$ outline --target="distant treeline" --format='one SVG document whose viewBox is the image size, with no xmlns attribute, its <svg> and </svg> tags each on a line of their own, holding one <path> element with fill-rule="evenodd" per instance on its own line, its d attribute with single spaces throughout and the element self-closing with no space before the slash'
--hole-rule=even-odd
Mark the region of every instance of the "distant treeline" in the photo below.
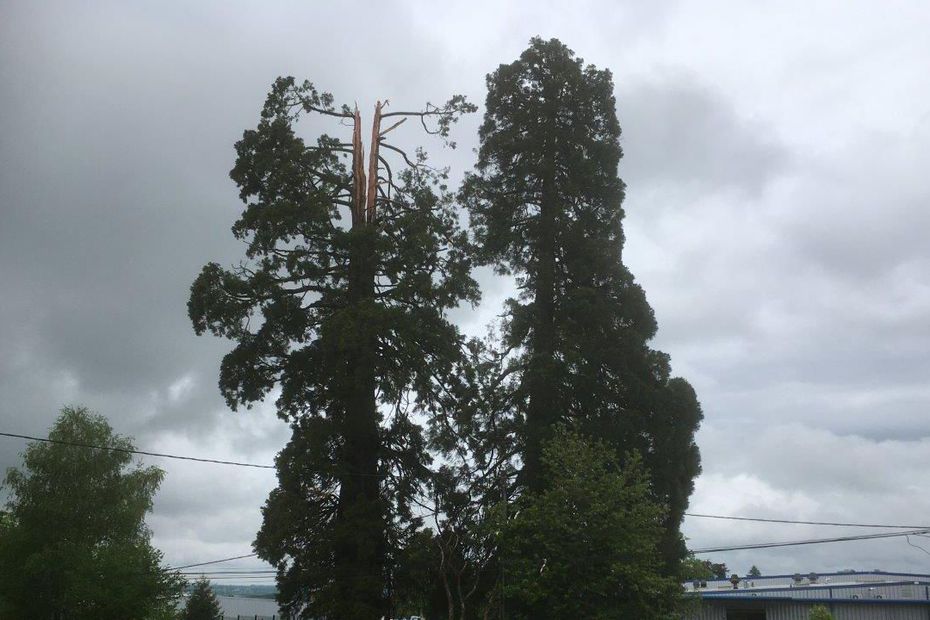
<svg viewBox="0 0 930 620">
<path fill-rule="evenodd" d="M 259 598 L 270 599 L 274 599 L 277 591 L 275 587 L 270 585 L 225 585 L 211 584 L 211 588 L 217 596 Z"/>
</svg>

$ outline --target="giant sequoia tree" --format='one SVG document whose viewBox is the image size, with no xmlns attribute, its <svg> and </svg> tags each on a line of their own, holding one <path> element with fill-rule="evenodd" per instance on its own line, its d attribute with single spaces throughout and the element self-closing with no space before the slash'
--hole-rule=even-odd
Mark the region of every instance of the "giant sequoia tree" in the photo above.
<svg viewBox="0 0 930 620">
<path fill-rule="evenodd" d="M 516 276 L 520 296 L 510 302 L 505 344 L 522 353 L 515 368 L 520 377 L 517 400 L 523 422 L 521 480 L 529 491 L 540 492 L 548 487 L 540 457 L 543 445 L 558 422 L 571 419 L 576 427 L 609 440 L 621 453 L 634 449 L 642 453 L 656 498 L 668 508 L 663 552 L 670 569 L 684 551 L 678 530 L 699 466 L 699 454 L 692 437 L 701 419 L 700 407 L 688 382 L 670 376 L 668 356 L 648 346 L 658 327 L 644 294 L 622 261 L 624 184 L 616 175 L 621 152 L 611 72 L 586 65 L 559 41 L 534 39 L 518 61 L 500 67 L 488 77 L 488 93 L 477 167 L 462 189 L 484 260 Z"/>
<path fill-rule="evenodd" d="M 233 227 L 234 236 L 247 242 L 246 259 L 232 270 L 208 263 L 193 285 L 188 311 L 198 334 L 208 330 L 238 343 L 222 362 L 219 387 L 232 408 L 257 402 L 278 386 L 277 411 L 292 426 L 292 440 L 277 458 L 279 484 L 263 507 L 264 521 L 254 546 L 261 557 L 278 567 L 279 601 L 288 613 L 302 617 L 377 618 L 386 612 L 390 561 L 411 519 L 409 501 L 424 473 L 427 458 L 423 436 L 408 416 L 458 353 L 458 331 L 444 318 L 444 310 L 478 294 L 470 275 L 464 241 L 440 174 L 425 165 L 421 152 L 412 157 L 385 142 L 384 136 L 410 115 L 418 118 L 427 131 L 445 136 L 458 115 L 474 108 L 459 97 L 417 113 L 384 112 L 381 102 L 375 108 L 369 157 L 365 159 L 359 110 L 334 107 L 332 96 L 281 77 L 268 95 L 257 129 L 246 131 L 236 147 L 238 157 L 231 174 L 247 207 Z M 329 116 L 355 128 L 350 142 L 323 135 L 310 145 L 298 134 L 298 121 L 306 114 Z"/>
</svg>

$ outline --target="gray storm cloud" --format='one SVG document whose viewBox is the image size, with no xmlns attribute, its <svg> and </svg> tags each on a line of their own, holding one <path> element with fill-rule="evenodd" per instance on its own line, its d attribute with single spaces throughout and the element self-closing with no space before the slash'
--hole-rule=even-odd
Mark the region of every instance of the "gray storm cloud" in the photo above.
<svg viewBox="0 0 930 620">
<path fill-rule="evenodd" d="M 588 61 L 614 70 L 625 154 L 620 174 L 628 184 L 625 260 L 644 287 L 660 321 L 657 346 L 671 353 L 675 371 L 693 381 L 704 408 L 704 471 L 693 500 L 694 511 L 815 519 L 921 522 L 929 507 L 922 496 L 929 480 L 930 268 L 927 168 L 930 161 L 930 80 L 923 63 L 930 46 L 918 27 L 930 14 L 919 2 L 887 10 L 870 3 L 781 4 L 766 11 L 705 3 L 453 3 L 441 7 L 415 2 L 347 5 L 186 3 L 3 3 L 0 7 L 0 416 L 0 431 L 42 434 L 64 403 L 87 403 L 144 447 L 163 451 L 270 462 L 289 434 L 268 406 L 234 414 L 226 410 L 216 387 L 219 360 L 230 344 L 192 334 L 185 308 L 189 285 L 204 262 L 234 263 L 243 250 L 228 233 L 240 207 L 229 173 L 235 139 L 255 123 L 268 86 L 277 75 L 304 77 L 365 110 L 377 97 L 412 106 L 461 92 L 482 103 L 485 73 L 516 57 L 533 34 L 559 37 Z M 248 552 L 274 472 L 229 471 L 216 466 L 162 463 L 169 473 L 150 523 L 168 562 L 178 564 Z M 790 572 L 851 567 L 930 571 L 929 558 L 898 540 L 720 555 L 735 568 Z M 819 529 L 712 523 L 689 518 L 685 528 L 694 546 L 812 537 Z M 453 313 L 463 330 L 480 334 L 512 290 L 509 283 L 482 271 L 483 305 Z M 436 160 L 460 176 L 473 163 L 478 115 L 456 127 L 457 151 L 424 143 Z M 16 465 L 23 444 L 1 440 L 0 466 Z"/>
</svg>

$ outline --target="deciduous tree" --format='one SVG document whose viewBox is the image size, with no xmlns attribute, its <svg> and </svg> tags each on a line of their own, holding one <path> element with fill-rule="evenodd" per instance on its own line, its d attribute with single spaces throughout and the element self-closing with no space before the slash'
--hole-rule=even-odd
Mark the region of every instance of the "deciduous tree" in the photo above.
<svg viewBox="0 0 930 620">
<path fill-rule="evenodd" d="M 684 580 L 691 580 L 698 579 L 702 580 L 715 579 L 726 579 L 729 572 L 726 563 L 715 563 L 709 560 L 701 560 L 696 558 L 693 554 L 689 554 L 682 562 L 680 568 L 680 577 Z"/>
<path fill-rule="evenodd" d="M 65 407 L 49 433 L 49 439 L 56 443 L 31 443 L 24 452 L 22 468 L 8 470 L 4 483 L 10 494 L 8 502 L 9 517 L 0 540 L 0 598 L 5 618 L 66 618 L 78 620 L 147 620 L 172 610 L 184 584 L 180 576 L 161 567 L 162 554 L 150 544 L 150 532 L 143 522 L 165 473 L 156 467 L 133 466 L 132 440 L 114 434 L 106 419 L 83 408 Z M 83 446 L 100 446 L 110 449 L 91 449 Z"/>
<path fill-rule="evenodd" d="M 604 619 L 649 618 L 673 618 L 680 600 L 680 586 L 675 578 L 661 576 L 661 559 L 656 546 L 662 535 L 662 515 L 664 508 L 651 499 L 649 481 L 638 456 L 632 454 L 622 466 L 613 448 L 562 428 L 544 442 L 541 464 L 550 483 L 544 491 L 530 491 L 521 496 L 513 507 L 513 517 L 503 520 L 501 561 L 509 617 L 530 619 L 579 617 Z"/>
</svg>

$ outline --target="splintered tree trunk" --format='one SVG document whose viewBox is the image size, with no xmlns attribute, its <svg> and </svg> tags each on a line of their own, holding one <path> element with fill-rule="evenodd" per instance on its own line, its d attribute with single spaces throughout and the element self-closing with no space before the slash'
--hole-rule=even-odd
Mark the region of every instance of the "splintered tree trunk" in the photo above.
<svg viewBox="0 0 930 620">
<path fill-rule="evenodd" d="M 335 620 L 364 620 L 381 617 L 388 610 L 384 587 L 384 567 L 386 548 L 386 508 L 381 492 L 379 465 L 381 443 L 376 396 L 377 335 L 369 317 L 375 302 L 375 280 L 377 267 L 375 217 L 375 196 L 377 180 L 377 141 L 380 117 L 380 102 L 376 111 L 373 131 L 371 179 L 366 183 L 359 113 L 356 109 L 353 143 L 353 175 L 352 244 L 350 249 L 347 320 L 339 337 L 344 349 L 343 382 L 343 435 L 342 468 L 336 532 L 337 540 L 334 577 L 338 599 L 333 606 L 338 610 Z"/>
</svg>

